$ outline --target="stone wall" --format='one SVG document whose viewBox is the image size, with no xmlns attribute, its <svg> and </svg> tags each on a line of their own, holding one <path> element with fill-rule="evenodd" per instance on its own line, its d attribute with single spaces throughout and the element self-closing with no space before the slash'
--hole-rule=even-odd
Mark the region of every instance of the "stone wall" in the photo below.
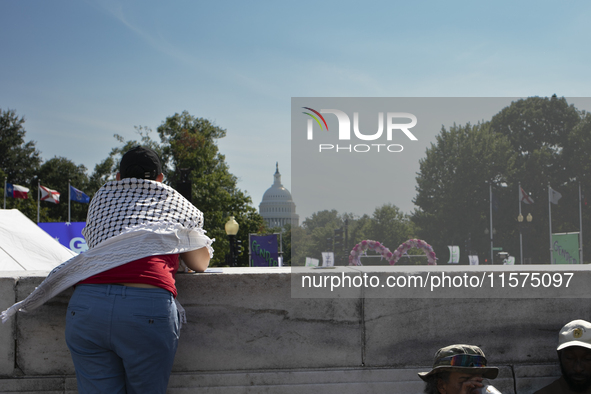
<svg viewBox="0 0 591 394">
<path fill-rule="evenodd" d="M 428 370 L 434 353 L 440 347 L 454 343 L 467 343 L 482 346 L 491 364 L 500 367 L 501 373 L 493 384 L 504 393 L 531 393 L 559 376 L 555 350 L 558 330 L 567 322 L 579 318 L 591 320 L 588 294 L 583 294 L 578 298 L 364 298 L 359 293 L 339 298 L 292 298 L 292 274 L 289 268 L 254 269 L 224 268 L 222 273 L 179 274 L 177 278 L 178 298 L 187 311 L 188 323 L 183 327 L 169 387 L 170 393 L 244 393 L 421 393 L 424 386 L 415 373 Z M 0 327 L 0 393 L 19 392 L 75 393 L 76 387 L 73 367 L 64 337 L 65 312 L 72 290 L 67 290 L 31 313 L 21 313 Z M 3 310 L 17 300 L 23 300 L 44 278 L 47 272 L 4 272 L 0 278 L 0 306 Z M 590 273 L 581 269 L 577 274 L 589 283 Z M 473 267 L 455 267 L 460 273 Z M 338 270 L 355 270 L 344 266 Z"/>
</svg>

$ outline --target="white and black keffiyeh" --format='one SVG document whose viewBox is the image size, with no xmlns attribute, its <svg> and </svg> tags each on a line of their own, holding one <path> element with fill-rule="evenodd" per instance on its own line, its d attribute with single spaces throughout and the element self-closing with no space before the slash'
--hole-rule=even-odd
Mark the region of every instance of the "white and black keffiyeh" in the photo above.
<svg viewBox="0 0 591 394">
<path fill-rule="evenodd" d="M 24 300 L 15 304 L 1 314 L 3 323 L 18 311 L 29 311 L 41 305 L 64 290 L 84 279 L 107 270 L 138 259 L 154 255 L 177 254 L 206 247 L 213 256 L 212 240 L 204 234 L 202 213 L 181 195 L 170 187 L 155 181 L 129 178 L 119 181 L 108 182 L 95 195 L 90 205 L 86 226 L 83 231 L 89 250 L 65 262 L 53 269 L 44 281 Z M 182 316 L 182 321 L 186 322 L 183 308 L 177 303 Z"/>
<path fill-rule="evenodd" d="M 143 224 L 163 223 L 178 224 L 188 229 L 203 228 L 203 214 L 179 193 L 167 186 L 155 181 L 131 178 L 127 178 L 120 181 L 107 182 L 94 196 L 89 208 L 86 226 L 82 232 L 90 249 L 107 239 L 119 234 L 126 229 Z"/>
</svg>

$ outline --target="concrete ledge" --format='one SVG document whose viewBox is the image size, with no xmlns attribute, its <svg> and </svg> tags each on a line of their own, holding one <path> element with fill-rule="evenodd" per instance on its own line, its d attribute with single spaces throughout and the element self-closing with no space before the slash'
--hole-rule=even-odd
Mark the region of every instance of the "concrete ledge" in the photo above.
<svg viewBox="0 0 591 394">
<path fill-rule="evenodd" d="M 442 344 L 463 343 L 475 344 L 483 349 L 491 365 L 504 365 L 546 363 L 556 362 L 556 350 L 559 329 L 569 321 L 590 316 L 587 300 L 557 299 L 420 299 L 415 300 L 365 299 L 364 303 L 365 365 L 373 367 L 381 366 L 402 367 L 409 364 L 420 365 L 430 365 L 434 353 Z"/>
<path fill-rule="evenodd" d="M 519 365 L 514 368 L 518 392 L 532 393 L 550 384 L 561 376 L 560 366 L 555 362 L 554 364 L 534 365 Z"/>
<path fill-rule="evenodd" d="M 363 298 L 360 290 L 354 298 L 293 298 L 290 268 L 260 269 L 224 269 L 223 273 L 203 274 L 178 274 L 177 281 L 180 302 L 186 307 L 189 322 L 183 327 L 169 387 L 169 393 L 193 392 L 216 393 L 299 393 L 303 392 L 336 393 L 421 393 L 424 385 L 415 373 L 429 369 L 434 353 L 439 347 L 454 343 L 469 343 L 481 346 L 487 355 L 490 365 L 501 366 L 501 376 L 492 383 L 504 393 L 531 393 L 554 380 L 560 373 L 556 365 L 556 347 L 558 330 L 568 321 L 581 318 L 590 319 L 586 294 L 581 298 L 507 298 Z M 29 313 L 20 313 L 8 323 L 0 326 L 0 393 L 52 392 L 76 393 L 74 370 L 64 337 L 66 307 L 72 292 L 67 290 L 43 306 Z M 0 304 L 4 309 L 17 300 L 23 299 L 45 278 L 46 272 L 20 272 L 0 277 Z"/>
<path fill-rule="evenodd" d="M 68 289 L 52 299 L 44 305 L 28 313 L 18 313 L 16 318 L 17 324 L 16 336 L 17 340 L 17 351 L 16 364 L 26 376 L 74 374 L 74 367 L 65 340 L 65 318 L 67 306 L 74 289 Z M 44 277 L 20 277 L 17 286 L 17 300 L 21 301 L 33 291 L 42 281 Z"/>
<path fill-rule="evenodd" d="M 188 324 L 183 325 L 179 346 L 173 370 L 178 372 L 278 368 L 323 368 L 341 366 L 358 366 L 362 365 L 361 346 L 361 318 L 360 299 L 324 300 L 307 299 L 303 300 L 292 299 L 290 295 L 290 277 L 289 273 L 263 274 L 226 273 L 219 275 L 181 275 L 177 278 L 178 298 L 187 311 Z"/>
<path fill-rule="evenodd" d="M 198 388 L 200 393 L 280 393 L 290 394 L 311 392 L 315 393 L 356 394 L 374 393 L 379 394 L 403 393 L 410 394 L 423 394 L 424 384 L 418 377 L 416 373 L 428 370 L 428 367 L 407 369 L 364 369 L 300 371 L 277 371 L 262 373 L 253 372 L 242 374 L 231 373 L 223 374 L 201 374 L 185 375 L 175 374 L 171 379 L 168 392 L 175 393 L 194 392 Z M 495 387 L 499 388 L 505 394 L 514 394 L 511 367 L 502 367 L 499 377 L 494 382 Z"/>
<path fill-rule="evenodd" d="M 243 373 L 195 374 L 186 375 L 176 374 L 171 376 L 168 393 L 180 393 L 197 392 L 210 394 L 225 393 L 281 393 L 290 394 L 314 392 L 335 394 L 350 393 L 393 393 L 397 392 L 412 393 L 421 393 L 423 385 L 416 375 L 417 370 L 369 370 L 351 369 L 349 370 L 327 370 L 305 371 L 305 370 L 257 372 L 250 371 Z"/>
<path fill-rule="evenodd" d="M 24 378 L 2 379 L 0 381 L 0 393 L 16 393 L 23 394 L 34 393 L 61 394 L 65 392 L 65 377 L 39 377 L 37 378 Z"/>
<path fill-rule="evenodd" d="M 239 393 L 244 394 L 274 393 L 285 394 L 316 393 L 339 394 L 390 394 L 394 393 L 415 394 L 422 394 L 425 384 L 417 377 L 417 373 L 428 370 L 428 366 L 420 368 L 390 369 L 373 369 L 369 368 L 337 370 L 333 369 L 321 370 L 290 370 L 226 372 L 209 373 L 205 372 L 195 373 L 173 373 L 169 383 L 168 394 L 188 393 L 223 394 Z M 40 392 L 76 394 L 76 382 L 73 376 L 8 379 L 0 380 L 0 393 L 36 393 Z M 538 389 L 539 383 L 533 388 L 526 389 L 524 384 L 516 393 L 514 389 L 513 370 L 512 366 L 500 366 L 500 376 L 491 383 L 504 394 L 528 394 Z M 524 369 L 537 370 L 537 366 L 524 366 Z"/>
<path fill-rule="evenodd" d="M 16 345 L 15 343 L 16 337 L 16 319 L 14 319 L 4 324 L 0 323 L 0 376 L 9 376 L 14 374 Z M 0 277 L 0 310 L 4 310 L 11 306 L 16 300 L 16 279 L 12 277 Z"/>
</svg>

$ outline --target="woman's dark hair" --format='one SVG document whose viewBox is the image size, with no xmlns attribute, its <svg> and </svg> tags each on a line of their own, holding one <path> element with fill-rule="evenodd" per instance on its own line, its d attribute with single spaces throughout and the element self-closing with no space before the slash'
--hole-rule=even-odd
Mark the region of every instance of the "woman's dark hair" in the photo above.
<svg viewBox="0 0 591 394">
<path fill-rule="evenodd" d="M 136 146 L 125 153 L 122 158 L 120 164 L 120 173 L 121 179 L 128 178 L 147 179 L 156 180 L 157 176 L 162 172 L 161 162 L 156 152 L 151 149 L 146 147 Z"/>
</svg>

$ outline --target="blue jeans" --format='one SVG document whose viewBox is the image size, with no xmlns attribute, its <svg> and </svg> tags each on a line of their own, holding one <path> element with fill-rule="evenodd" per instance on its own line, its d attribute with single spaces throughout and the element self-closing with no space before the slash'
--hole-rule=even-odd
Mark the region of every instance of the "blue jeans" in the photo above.
<svg viewBox="0 0 591 394">
<path fill-rule="evenodd" d="M 136 288 L 117 285 L 85 284 L 77 285 L 68 306 L 66 320 L 66 341 L 71 353 L 75 368 L 79 393 L 84 394 L 97 393 L 114 394 L 165 393 L 177 347 L 179 335 L 179 319 L 173 295 L 168 290 Z"/>
</svg>

